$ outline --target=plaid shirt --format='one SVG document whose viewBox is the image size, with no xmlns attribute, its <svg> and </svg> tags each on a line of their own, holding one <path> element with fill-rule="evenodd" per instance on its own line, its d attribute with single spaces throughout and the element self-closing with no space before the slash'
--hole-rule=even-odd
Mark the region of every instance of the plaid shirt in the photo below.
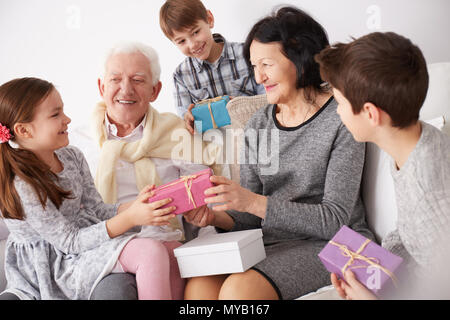
<svg viewBox="0 0 450 320">
<path fill-rule="evenodd" d="M 233 96 L 251 96 L 265 93 L 264 87 L 256 83 L 252 72 L 249 68 L 243 55 L 243 43 L 228 42 L 219 34 L 213 34 L 215 42 L 223 42 L 224 45 L 221 57 L 213 64 L 196 58 L 188 57 L 179 65 L 174 73 L 174 78 L 176 109 L 179 116 L 183 117 L 190 104 L 203 100 L 225 95 Z"/>
</svg>

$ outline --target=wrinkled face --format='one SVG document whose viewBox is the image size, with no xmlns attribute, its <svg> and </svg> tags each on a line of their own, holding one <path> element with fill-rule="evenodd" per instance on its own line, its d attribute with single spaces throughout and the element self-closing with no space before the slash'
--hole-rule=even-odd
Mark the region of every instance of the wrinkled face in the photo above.
<svg viewBox="0 0 450 320">
<path fill-rule="evenodd" d="M 341 92 L 337 88 L 333 88 L 334 97 L 338 104 L 337 112 L 340 116 L 341 120 L 347 128 L 352 134 L 355 140 L 359 142 L 363 142 L 368 141 L 367 137 L 368 127 L 366 119 L 364 116 L 364 111 L 362 111 L 358 114 L 354 114 L 350 103 Z"/>
<path fill-rule="evenodd" d="M 116 54 L 110 57 L 106 64 L 104 79 L 99 81 L 99 85 L 100 93 L 107 107 L 107 113 L 109 118 L 113 123 L 120 124 L 131 124 L 138 125 L 142 120 L 148 110 L 149 103 L 155 101 L 161 89 L 161 83 L 153 84 L 153 81 L 148 58 L 138 51 L 133 53 L 122 53 Z"/>
<path fill-rule="evenodd" d="M 186 30 L 178 31 L 173 32 L 174 36 L 172 37 L 172 41 L 179 49 L 185 56 L 191 57 L 203 60 L 209 61 L 212 55 L 212 50 L 215 43 L 211 33 L 211 29 L 214 25 L 214 20 L 211 14 L 208 11 L 208 21 L 198 20 L 194 26 Z"/>
<path fill-rule="evenodd" d="M 51 93 L 36 107 L 34 118 L 30 123 L 25 124 L 30 135 L 26 139 L 23 144 L 29 149 L 38 153 L 47 152 L 52 152 L 63 147 L 67 146 L 69 142 L 67 129 L 71 119 L 65 115 L 63 109 L 64 105 L 59 92 L 54 88 Z M 21 140 L 19 143 L 22 144 Z"/>
<path fill-rule="evenodd" d="M 250 60 L 254 70 L 255 78 L 256 82 L 264 85 L 267 95 L 268 102 L 272 104 L 280 104 L 284 103 L 294 96 L 296 91 L 297 73 L 294 63 L 285 56 L 282 51 L 282 45 L 276 42 L 270 43 L 264 43 L 254 40 L 250 47 Z"/>
</svg>

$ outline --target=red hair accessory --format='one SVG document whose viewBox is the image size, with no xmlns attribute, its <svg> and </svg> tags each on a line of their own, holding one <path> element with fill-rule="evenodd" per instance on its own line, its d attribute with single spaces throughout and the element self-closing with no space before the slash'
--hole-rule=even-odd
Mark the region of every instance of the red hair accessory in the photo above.
<svg viewBox="0 0 450 320">
<path fill-rule="evenodd" d="M 0 122 L 0 143 L 4 143 L 9 141 L 11 138 L 11 134 L 9 129 L 5 126 L 3 126 Z"/>
</svg>

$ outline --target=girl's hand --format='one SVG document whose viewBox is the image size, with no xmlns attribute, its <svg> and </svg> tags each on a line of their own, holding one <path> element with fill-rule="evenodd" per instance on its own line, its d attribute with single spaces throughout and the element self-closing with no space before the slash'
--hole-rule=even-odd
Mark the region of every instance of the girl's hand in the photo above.
<svg viewBox="0 0 450 320">
<path fill-rule="evenodd" d="M 169 199 L 165 199 L 151 203 L 148 203 L 148 199 L 154 195 L 155 185 L 150 186 L 146 186 L 139 194 L 136 200 L 122 204 L 119 206 L 117 215 L 111 218 L 106 221 L 106 229 L 111 239 L 121 235 L 130 229 L 136 226 L 150 225 L 159 226 L 168 225 L 170 220 L 176 216 L 170 213 L 176 208 L 174 206 L 162 209 L 158 209 L 173 200 Z"/>
<path fill-rule="evenodd" d="M 220 205 L 214 206 L 213 210 L 218 211 L 235 210 L 243 212 L 248 212 L 264 219 L 265 217 L 267 206 L 267 198 L 261 195 L 252 192 L 242 187 L 235 182 L 224 177 L 218 176 L 213 176 L 209 179 L 217 186 L 209 188 L 205 191 L 205 195 L 216 195 L 205 199 L 205 203 L 221 203 Z"/>
<path fill-rule="evenodd" d="M 147 225 L 160 226 L 169 225 L 169 220 L 175 217 L 175 215 L 170 213 L 177 209 L 173 206 L 161 209 L 159 209 L 163 206 L 173 201 L 169 198 L 149 203 L 148 204 L 148 199 L 154 195 L 154 186 L 150 186 L 143 189 L 134 202 L 130 206 L 127 210 L 127 212 L 134 226 L 142 226 Z"/>
<path fill-rule="evenodd" d="M 188 111 L 184 114 L 184 119 L 186 128 L 193 136 L 194 132 L 194 117 L 191 110 L 193 109 L 195 105 L 193 104 L 192 104 L 188 107 Z"/>
<path fill-rule="evenodd" d="M 187 222 L 199 227 L 207 227 L 205 226 L 213 225 L 215 218 L 215 216 L 213 212 L 205 205 L 204 206 L 194 209 L 185 213 L 184 212 L 184 217 Z"/>
<path fill-rule="evenodd" d="M 341 279 L 338 279 L 337 275 L 333 273 L 331 275 L 331 281 L 341 298 L 348 300 L 376 300 L 378 299 L 373 293 L 357 280 L 354 274 L 350 269 L 345 272 L 345 281 Z"/>
</svg>

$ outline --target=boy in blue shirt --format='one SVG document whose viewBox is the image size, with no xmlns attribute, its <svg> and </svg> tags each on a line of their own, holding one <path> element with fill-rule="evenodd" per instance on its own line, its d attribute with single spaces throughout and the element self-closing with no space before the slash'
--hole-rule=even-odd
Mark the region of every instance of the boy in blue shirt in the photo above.
<svg viewBox="0 0 450 320">
<path fill-rule="evenodd" d="M 179 49 L 187 58 L 177 67 L 173 75 L 174 80 L 176 107 L 178 115 L 184 118 L 188 130 L 193 133 L 194 118 L 191 112 L 194 104 L 202 100 L 228 95 L 232 97 L 245 95 L 247 96 L 265 94 L 264 86 L 256 84 L 252 71 L 247 64 L 243 55 L 243 43 L 227 42 L 224 37 L 219 34 L 212 34 L 211 30 L 214 26 L 214 17 L 210 10 L 206 9 L 200 0 L 167 0 L 160 10 L 160 25 L 163 32 Z"/>
</svg>

